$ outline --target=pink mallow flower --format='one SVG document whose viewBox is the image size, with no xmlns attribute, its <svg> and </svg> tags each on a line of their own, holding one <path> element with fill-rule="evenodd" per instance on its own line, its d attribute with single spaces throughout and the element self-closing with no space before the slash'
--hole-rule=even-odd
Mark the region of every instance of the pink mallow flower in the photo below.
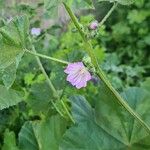
<svg viewBox="0 0 150 150">
<path fill-rule="evenodd" d="M 86 87 L 87 85 L 87 81 L 91 80 L 92 76 L 91 78 L 91 75 L 87 69 L 82 62 L 74 62 L 76 63 L 72 63 L 68 64 L 68 65 L 64 71 L 67 75 L 68 73 L 67 80 L 68 81 L 74 86 L 78 89 L 83 88 L 81 87 Z"/>
<path fill-rule="evenodd" d="M 98 26 L 98 21 L 96 19 L 94 22 L 93 20 L 90 24 L 89 28 L 92 30 L 96 30 Z"/>
</svg>

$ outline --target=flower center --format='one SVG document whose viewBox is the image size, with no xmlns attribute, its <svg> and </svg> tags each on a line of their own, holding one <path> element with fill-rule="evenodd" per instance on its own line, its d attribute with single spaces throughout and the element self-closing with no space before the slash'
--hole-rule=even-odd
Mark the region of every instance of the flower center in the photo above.
<svg viewBox="0 0 150 150">
<path fill-rule="evenodd" d="M 80 75 L 85 73 L 86 72 L 86 68 L 83 68 L 79 70 L 79 73 Z"/>
</svg>

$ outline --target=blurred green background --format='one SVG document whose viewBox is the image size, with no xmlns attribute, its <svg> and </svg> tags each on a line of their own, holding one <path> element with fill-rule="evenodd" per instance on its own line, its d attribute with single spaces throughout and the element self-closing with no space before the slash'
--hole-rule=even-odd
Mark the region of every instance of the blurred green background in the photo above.
<svg viewBox="0 0 150 150">
<path fill-rule="evenodd" d="M 88 29 L 89 25 L 93 20 L 97 20 L 100 22 L 107 12 L 111 8 L 112 4 L 105 2 L 97 3 L 99 2 L 94 1 L 95 9 L 82 9 L 82 3 L 80 9 L 73 8 L 80 21 L 88 32 L 93 44 L 94 50 L 100 64 L 114 87 L 119 91 L 123 91 L 123 89 L 132 86 L 141 86 L 139 85 L 149 86 L 150 82 L 150 6 L 150 0 L 137 0 L 135 3 L 129 6 L 123 6 L 119 5 L 103 26 L 95 32 Z M 30 29 L 35 28 L 40 28 L 41 32 L 39 36 L 33 36 L 35 46 L 37 51 L 40 53 L 62 59 L 72 62 L 76 61 L 80 61 L 85 54 L 83 50 L 84 49 L 82 40 L 72 24 L 62 6 L 59 6 L 58 12 L 47 1 L 35 0 L 30 1 L 24 0 L 0 0 L 0 27 L 1 27 L 8 23 L 11 19 L 13 17 L 17 15 L 27 14 L 30 18 Z M 41 112 L 44 113 L 44 111 L 47 107 L 47 102 L 43 103 L 40 103 L 43 95 L 49 96 L 50 92 L 41 91 L 41 93 L 36 92 L 42 88 L 45 89 L 49 89 L 45 84 L 45 78 L 41 73 L 33 57 L 29 55 L 25 55 L 23 60 L 19 66 L 17 73 L 17 78 L 13 86 L 14 89 L 18 89 L 25 92 L 25 99 L 26 101 L 16 106 L 0 111 L 0 135 L 0 144 L 2 146 L 5 129 L 7 128 L 14 131 L 17 136 L 21 127 L 26 120 L 35 120 L 40 118 Z M 93 104 L 95 99 L 98 94 L 99 80 L 96 78 L 90 82 L 87 88 L 77 91 L 65 81 L 65 75 L 63 72 L 63 66 L 42 59 L 42 62 L 47 72 L 57 89 L 62 90 L 66 93 L 66 97 L 76 93 L 82 94 L 89 99 L 94 100 L 90 103 Z M 51 114 L 55 113 L 53 109 L 50 113 Z"/>
</svg>

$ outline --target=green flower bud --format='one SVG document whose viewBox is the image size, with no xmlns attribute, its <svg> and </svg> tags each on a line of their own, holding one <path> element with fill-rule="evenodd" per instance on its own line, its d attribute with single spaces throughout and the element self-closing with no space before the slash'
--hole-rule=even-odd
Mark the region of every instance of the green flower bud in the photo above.
<svg viewBox="0 0 150 150">
<path fill-rule="evenodd" d="M 87 55 L 85 56 L 84 56 L 82 60 L 84 64 L 90 72 L 95 73 L 96 71 L 96 70 L 93 64 L 92 63 L 91 58 Z"/>
</svg>

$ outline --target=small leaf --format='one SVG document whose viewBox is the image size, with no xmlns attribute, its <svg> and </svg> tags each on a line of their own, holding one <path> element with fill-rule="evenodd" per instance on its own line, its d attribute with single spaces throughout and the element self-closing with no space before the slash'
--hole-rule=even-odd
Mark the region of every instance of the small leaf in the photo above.
<svg viewBox="0 0 150 150">
<path fill-rule="evenodd" d="M 58 7 L 60 3 L 60 0 L 44 0 L 44 4 L 45 16 L 47 18 L 56 18 L 58 15 Z"/>
<path fill-rule="evenodd" d="M 143 83 L 141 83 L 141 86 L 148 91 L 150 91 L 150 77 L 147 77 Z"/>
<path fill-rule="evenodd" d="M 52 116 L 52 117 L 47 119 L 47 120 L 38 121 L 26 122 L 22 128 L 19 134 L 19 141 L 20 149 L 23 150 L 40 150 L 38 149 L 45 150 L 58 150 L 58 148 L 60 140 L 61 139 L 63 134 L 66 129 L 66 124 L 64 120 L 58 116 Z"/>
<path fill-rule="evenodd" d="M 14 19 L 8 24 L 0 29 L 0 68 L 0 72 L 2 72 L 3 76 L 2 78 L 7 88 L 9 88 L 13 83 L 15 79 L 16 70 L 23 54 L 24 53 L 24 49 L 26 46 L 27 38 L 28 36 L 29 24 L 28 20 L 26 16 L 20 16 L 22 17 L 17 17 Z"/>
<path fill-rule="evenodd" d="M 47 83 L 45 82 L 41 82 L 43 83 L 36 83 L 31 86 L 29 99 L 28 103 L 30 107 L 31 105 L 31 108 L 34 110 L 32 111 L 39 112 L 46 112 L 46 114 L 49 110 L 50 106 L 50 101 L 52 97 L 52 94 Z"/>
<path fill-rule="evenodd" d="M 5 87 L 1 85 L 0 86 L 0 110 L 5 109 L 3 108 L 8 108 L 9 107 L 17 104 L 23 100 L 23 97 L 22 97 L 20 92 L 16 91 L 11 89 L 9 90 Z"/>
<path fill-rule="evenodd" d="M 13 131 L 9 131 L 7 128 L 4 134 L 4 145 L 2 146 L 2 150 L 19 150 L 17 146 L 16 147 L 16 142 L 15 138 L 16 140 L 15 133 Z"/>
</svg>

